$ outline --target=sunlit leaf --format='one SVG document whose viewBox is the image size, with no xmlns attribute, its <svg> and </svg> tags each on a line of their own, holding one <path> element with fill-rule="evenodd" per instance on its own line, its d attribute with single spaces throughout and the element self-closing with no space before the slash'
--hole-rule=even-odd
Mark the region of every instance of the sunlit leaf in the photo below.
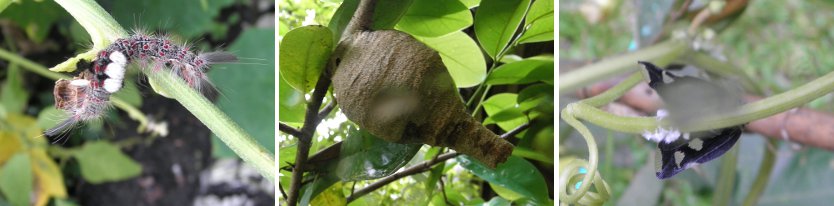
<svg viewBox="0 0 834 206">
<path fill-rule="evenodd" d="M 425 0 L 415 0 L 405 15 L 400 20 L 396 27 L 397 29 L 416 36 L 431 37 L 435 37 L 445 35 L 457 31 L 459 31 L 472 25 L 472 16 L 467 7 L 458 1 L 452 0 L 445 1 Z"/>
<path fill-rule="evenodd" d="M 437 50 L 440 55 L 443 62 L 453 79 L 457 87 L 462 88 L 475 86 L 483 82 L 486 76 L 486 62 L 476 42 L 463 32 L 456 32 L 445 36 L 433 38 L 417 38 L 431 48 Z"/>
<path fill-rule="evenodd" d="M 517 107 L 516 98 L 517 100 L 517 94 L 511 93 L 502 93 L 491 96 L 483 102 L 483 106 L 486 113 L 490 116 L 497 114 L 502 111 L 507 109 L 511 109 Z M 506 131 L 509 131 L 527 122 L 527 118 L 516 118 L 512 120 L 497 122 L 500 128 Z"/>
<path fill-rule="evenodd" d="M 524 84 L 539 81 L 548 82 L 552 82 L 554 77 L 554 63 L 552 59 L 529 58 L 524 60 L 501 65 L 489 74 L 485 83 L 493 85 L 514 84 Z"/>
<path fill-rule="evenodd" d="M 319 26 L 306 26 L 294 29 L 287 33 L 282 40 L 279 47 L 279 69 L 282 77 L 290 86 L 303 93 L 307 93 L 313 89 L 330 56 L 334 44 L 331 31 L 327 27 Z"/>
<path fill-rule="evenodd" d="M 530 0 L 483 0 L 476 12 L 474 22 L 475 33 L 482 48 L 494 59 L 508 46 L 523 18 L 530 3 Z"/>
<path fill-rule="evenodd" d="M 554 9 L 553 0 L 536 0 L 532 5 L 525 19 L 525 32 L 519 39 L 519 43 L 526 43 L 548 41 L 554 40 Z"/>
<path fill-rule="evenodd" d="M 346 198 L 342 191 L 342 183 L 336 183 L 331 186 L 311 200 L 311 205 L 321 205 L 338 206 L 342 206 L 346 205 Z"/>
<path fill-rule="evenodd" d="M 46 152 L 43 148 L 36 148 L 30 151 L 32 158 L 32 166 L 37 182 L 36 205 L 45 205 L 53 198 L 66 198 L 67 196 L 66 186 L 64 183 L 62 172 L 56 163 Z"/>
</svg>

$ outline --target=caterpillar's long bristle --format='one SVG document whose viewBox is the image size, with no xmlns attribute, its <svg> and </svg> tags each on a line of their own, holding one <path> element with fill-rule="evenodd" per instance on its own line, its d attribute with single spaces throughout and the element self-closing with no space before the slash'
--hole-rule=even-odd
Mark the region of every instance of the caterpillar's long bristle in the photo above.
<svg viewBox="0 0 834 206">
<path fill-rule="evenodd" d="M 234 55 L 230 53 L 224 52 L 209 52 L 198 55 L 198 57 L 203 59 L 210 64 L 219 63 L 237 62 L 238 58 Z"/>
</svg>

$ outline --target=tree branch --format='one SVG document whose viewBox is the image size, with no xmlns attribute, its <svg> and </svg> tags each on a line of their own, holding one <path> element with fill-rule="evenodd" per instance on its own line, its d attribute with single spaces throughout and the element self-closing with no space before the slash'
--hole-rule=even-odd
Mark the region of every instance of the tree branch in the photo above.
<svg viewBox="0 0 834 206">
<path fill-rule="evenodd" d="M 315 133 L 315 129 L 322 119 L 318 116 L 318 110 L 321 106 L 323 98 L 326 94 L 331 82 L 330 77 L 325 72 L 321 74 L 314 90 L 306 111 L 304 124 L 300 132 L 302 133 L 298 137 L 298 148 L 296 155 L 296 159 L 293 171 L 291 185 L 287 201 L 288 201 L 288 205 L 293 206 L 297 204 L 300 188 L 304 170 L 302 169 L 308 157 L 312 138 Z"/>
<path fill-rule="evenodd" d="M 290 126 L 283 123 L 279 123 L 279 129 L 280 131 L 296 137 L 297 138 L 303 136 L 303 134 L 298 130 Z"/>
</svg>

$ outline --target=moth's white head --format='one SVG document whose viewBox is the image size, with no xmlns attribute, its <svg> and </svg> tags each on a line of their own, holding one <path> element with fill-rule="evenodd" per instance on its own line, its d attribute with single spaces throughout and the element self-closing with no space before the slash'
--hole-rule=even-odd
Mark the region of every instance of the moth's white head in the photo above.
<svg viewBox="0 0 834 206">
<path fill-rule="evenodd" d="M 70 84 L 74 86 L 82 87 L 86 87 L 90 85 L 90 81 L 85 79 L 76 79 L 71 81 L 70 80 Z"/>
</svg>

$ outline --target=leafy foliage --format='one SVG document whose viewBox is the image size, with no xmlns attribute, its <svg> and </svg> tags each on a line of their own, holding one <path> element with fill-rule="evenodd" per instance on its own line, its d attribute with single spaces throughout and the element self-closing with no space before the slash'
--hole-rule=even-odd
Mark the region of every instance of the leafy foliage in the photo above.
<svg viewBox="0 0 834 206">
<path fill-rule="evenodd" d="M 425 172 L 405 177 L 352 201 L 348 205 L 409 203 L 419 205 L 480 204 L 490 200 L 490 205 L 525 204 L 552 204 L 552 193 L 541 182 L 548 182 L 545 174 L 552 174 L 553 110 L 553 60 L 549 51 L 531 51 L 542 56 L 523 58 L 512 55 L 521 60 L 514 64 L 486 59 L 501 59 L 514 53 L 520 44 L 539 42 L 552 42 L 552 1 L 531 4 L 530 0 L 506 1 L 444 1 L 414 0 L 399 4 L 397 9 L 375 9 L 374 28 L 392 28 L 409 34 L 438 52 L 458 88 L 477 87 L 460 91 L 502 89 L 499 93 L 486 92 L 462 98 L 487 101 L 474 101 L 470 108 L 484 108 L 485 112 L 475 111 L 486 125 L 497 124 L 502 132 L 506 132 L 526 123 L 533 125 L 527 131 L 509 138 L 522 139 L 509 161 L 495 170 L 488 169 L 463 157 L 454 158 L 432 166 Z M 305 184 L 301 187 L 300 203 L 324 203 L 339 205 L 356 190 L 366 187 L 376 179 L 385 177 L 402 168 L 414 167 L 445 152 L 445 148 L 389 143 L 374 137 L 359 127 L 357 131 L 337 108 L 318 127 L 311 152 L 330 153 L 321 149 L 342 142 L 340 155 L 323 163 L 316 159 L 310 166 L 314 170 L 305 175 Z M 280 122 L 295 127 L 300 127 L 309 90 L 295 83 L 310 80 L 298 73 L 320 74 L 319 70 L 305 70 L 301 67 L 280 68 L 280 77 L 287 82 L 280 85 Z M 315 26 L 304 26 L 295 20 L 305 16 L 290 8 L 282 9 L 279 23 L 287 26 L 288 32 L 279 37 L 282 46 L 280 62 L 300 62 L 305 59 L 328 59 L 329 52 L 316 52 L 290 57 L 283 53 L 308 51 L 307 48 L 283 47 L 284 44 L 312 45 L 307 40 L 293 36 Z M 338 40 L 357 6 L 358 0 L 345 0 L 329 20 L 317 20 L 318 23 L 329 22 L 328 27 L 332 32 L 332 39 Z M 295 138 L 280 133 L 280 168 L 293 166 L 298 148 Z M 282 168 L 281 186 L 285 189 L 289 188 L 291 172 Z M 330 2 L 323 2 L 316 12 L 326 14 L 332 11 Z M 499 197 L 481 197 L 480 189 L 498 191 Z M 381 0 L 377 3 L 383 8 L 388 8 L 390 1 Z M 491 34 L 489 28 L 499 28 L 499 35 Z M 310 4 L 304 0 L 293 4 Z M 325 102 L 332 101 L 332 97 L 327 96 Z M 326 38 L 317 37 L 321 42 Z"/>
</svg>

